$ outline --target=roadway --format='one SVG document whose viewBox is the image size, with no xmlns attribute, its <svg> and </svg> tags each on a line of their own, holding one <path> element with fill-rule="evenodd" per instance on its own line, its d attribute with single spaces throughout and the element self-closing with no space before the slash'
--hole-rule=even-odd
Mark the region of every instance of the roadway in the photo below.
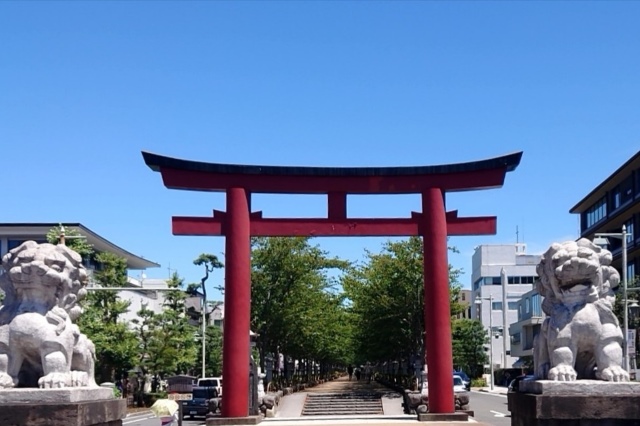
<svg viewBox="0 0 640 426">
<path fill-rule="evenodd" d="M 511 419 L 507 410 L 507 399 L 505 394 L 484 392 L 472 390 L 470 393 L 470 409 L 473 410 L 475 415 L 473 420 L 487 425 L 498 426 L 510 426 Z M 142 412 L 127 416 L 123 421 L 123 426 L 159 426 L 161 421 L 150 412 Z M 205 425 L 205 418 L 197 418 L 195 419 L 184 419 L 182 423 L 185 426 Z M 269 421 L 264 421 L 262 424 L 268 425 Z"/>
<path fill-rule="evenodd" d="M 142 412 L 128 415 L 123 421 L 123 426 L 160 426 L 160 419 L 154 415 L 150 412 Z M 206 420 L 202 417 L 203 418 L 196 418 L 192 420 L 187 418 L 182 421 L 182 426 L 189 426 L 204 425 Z M 178 426 L 175 424 L 171 426 Z"/>
<path fill-rule="evenodd" d="M 472 390 L 470 393 L 470 409 L 474 411 L 474 420 L 483 423 L 495 426 L 511 426 L 511 418 L 507 409 L 507 398 L 505 394 L 493 393 L 476 391 Z"/>
</svg>

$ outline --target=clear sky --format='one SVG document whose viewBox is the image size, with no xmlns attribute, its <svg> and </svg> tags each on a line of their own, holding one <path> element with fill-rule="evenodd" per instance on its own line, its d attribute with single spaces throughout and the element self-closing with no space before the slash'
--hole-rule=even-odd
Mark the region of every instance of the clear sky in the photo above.
<svg viewBox="0 0 640 426">
<path fill-rule="evenodd" d="M 387 166 L 430 165 L 474 161 L 523 150 L 522 162 L 500 189 L 449 195 L 447 209 L 458 209 L 461 216 L 497 215 L 498 235 L 450 238 L 461 253 L 449 255 L 450 264 L 463 269 L 462 284 L 469 287 L 473 248 L 480 244 L 526 242 L 529 253 L 540 253 L 552 242 L 578 237 L 578 218 L 568 210 L 640 149 L 640 2 L 421 2 L 417 1 L 151 2 L 20 2 L 0 1 L 0 153 L 4 191 L 0 222 L 79 222 L 125 249 L 163 265 L 145 273 L 152 278 L 166 278 L 171 267 L 189 282 L 199 281 L 202 271 L 191 263 L 202 252 L 217 254 L 224 262 L 224 238 L 172 236 L 169 222 L 172 215 L 206 216 L 226 206 L 222 195 L 168 190 L 142 160 L 141 151 L 207 162 L 276 165 L 337 166 Z M 418 196 L 349 197 L 349 216 L 405 217 L 421 208 Z M 268 217 L 325 215 L 323 196 L 254 196 L 253 207 Z M 333 255 L 360 261 L 366 249 L 378 252 L 385 238 L 322 238 L 314 241 Z M 221 271 L 210 280 L 210 287 L 224 283 Z M 212 299 L 222 297 L 211 289 Z"/>
</svg>

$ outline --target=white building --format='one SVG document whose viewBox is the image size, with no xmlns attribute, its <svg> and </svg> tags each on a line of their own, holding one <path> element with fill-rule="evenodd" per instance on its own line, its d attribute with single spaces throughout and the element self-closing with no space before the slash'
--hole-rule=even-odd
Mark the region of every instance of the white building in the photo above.
<svg viewBox="0 0 640 426">
<path fill-rule="evenodd" d="M 119 317 L 120 320 L 126 322 L 133 327 L 132 319 L 139 319 L 137 313 L 144 307 L 156 313 L 162 312 L 165 299 L 166 289 L 168 289 L 167 283 L 168 279 L 151 279 L 142 277 L 143 278 L 135 278 L 129 277 L 129 283 L 131 287 L 140 287 L 142 290 L 126 290 L 117 292 L 119 299 L 130 302 L 128 311 Z"/>
<path fill-rule="evenodd" d="M 541 309 L 542 298 L 535 288 L 524 294 L 518 304 L 518 308 L 517 312 L 518 316 L 517 322 L 511 324 L 509 330 L 512 348 L 511 353 L 513 357 L 518 357 L 533 356 L 533 345 L 535 336 L 540 332 L 541 326 L 546 316 Z"/>
<path fill-rule="evenodd" d="M 491 349 L 487 352 L 493 355 L 492 362 L 495 368 L 511 368 L 519 357 L 511 355 L 510 339 L 508 330 L 510 325 L 518 321 L 518 304 L 523 294 L 531 290 L 537 276 L 536 267 L 542 256 L 526 254 L 526 244 L 504 244 L 502 245 L 481 245 L 476 247 L 472 260 L 472 297 L 474 301 L 471 305 L 471 317 L 479 320 L 488 331 L 491 323 Z"/>
</svg>

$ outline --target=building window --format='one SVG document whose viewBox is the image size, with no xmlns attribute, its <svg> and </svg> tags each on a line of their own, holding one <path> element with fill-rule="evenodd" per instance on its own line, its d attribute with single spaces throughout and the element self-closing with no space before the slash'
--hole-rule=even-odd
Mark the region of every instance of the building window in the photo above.
<svg viewBox="0 0 640 426">
<path fill-rule="evenodd" d="M 502 302 L 492 302 L 492 310 L 502 310 Z"/>
<path fill-rule="evenodd" d="M 522 320 L 523 314 L 522 303 L 518 303 L 518 321 Z"/>
<path fill-rule="evenodd" d="M 518 308 L 518 303 L 516 302 L 508 302 L 508 310 L 517 310 Z"/>
<path fill-rule="evenodd" d="M 616 186 L 612 191 L 611 196 L 612 206 L 612 210 L 619 208 L 622 202 L 621 201 L 621 191 L 620 186 Z"/>
<path fill-rule="evenodd" d="M 532 276 L 524 276 L 526 277 L 521 277 L 521 283 L 524 284 L 534 284 L 536 277 Z"/>
<path fill-rule="evenodd" d="M 619 186 L 620 190 L 619 189 L 620 195 L 620 200 L 621 206 L 625 204 L 629 201 L 633 199 L 633 175 L 629 175 Z"/>
<path fill-rule="evenodd" d="M 541 317 L 542 315 L 542 308 L 541 310 L 542 299 L 540 294 L 535 294 L 531 296 L 532 314 L 534 316 L 536 316 Z"/>
<path fill-rule="evenodd" d="M 586 212 L 586 223 L 587 229 L 593 225 L 601 220 L 606 217 L 607 213 L 606 203 L 606 199 L 607 198 L 603 197 L 590 208 Z"/>
<path fill-rule="evenodd" d="M 464 301 L 466 300 L 466 294 L 463 292 L 461 295 L 461 300 Z"/>
<path fill-rule="evenodd" d="M 526 298 L 525 303 L 525 313 L 527 313 L 527 314 L 531 312 L 531 302 L 530 298 Z"/>
<path fill-rule="evenodd" d="M 511 343 L 514 344 L 519 344 L 521 341 L 521 333 L 514 333 L 511 337 Z"/>
<path fill-rule="evenodd" d="M 627 235 L 626 236 L 627 244 L 628 244 L 632 243 L 635 237 L 634 232 L 634 221 L 632 217 L 631 219 L 626 222 L 625 223 L 626 231 Z"/>
</svg>

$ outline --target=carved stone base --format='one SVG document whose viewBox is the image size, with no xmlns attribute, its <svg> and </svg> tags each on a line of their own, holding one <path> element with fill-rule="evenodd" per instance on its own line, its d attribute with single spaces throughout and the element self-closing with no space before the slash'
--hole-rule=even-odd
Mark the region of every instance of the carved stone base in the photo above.
<svg viewBox="0 0 640 426">
<path fill-rule="evenodd" d="M 537 384 L 528 384 L 526 391 L 537 393 L 523 393 L 524 389 L 519 392 L 508 394 L 511 411 L 511 426 L 640 426 L 640 383 L 611 383 L 599 381 L 581 381 L 570 383 L 543 381 L 539 380 Z"/>
<path fill-rule="evenodd" d="M 223 417 L 218 415 L 214 416 L 209 416 L 208 414 L 206 421 L 206 426 L 212 426 L 241 425 L 256 425 L 260 423 L 262 418 L 261 416 L 235 417 Z"/>
<path fill-rule="evenodd" d="M 126 399 L 110 399 L 84 402 L 27 404 L 23 403 L 0 403 L 0 425 L 7 426 L 122 426 L 122 420 L 126 415 Z"/>
</svg>

